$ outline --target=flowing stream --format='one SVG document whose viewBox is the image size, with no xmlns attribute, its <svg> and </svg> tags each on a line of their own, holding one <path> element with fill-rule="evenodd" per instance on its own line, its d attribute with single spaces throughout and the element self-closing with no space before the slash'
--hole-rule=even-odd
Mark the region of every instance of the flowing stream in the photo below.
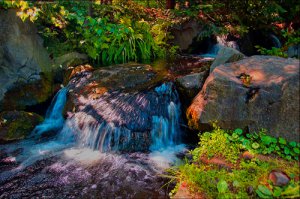
<svg viewBox="0 0 300 199">
<path fill-rule="evenodd" d="M 185 149 L 180 140 L 181 135 L 180 124 L 181 120 L 180 105 L 177 92 L 171 83 L 164 83 L 148 92 L 125 93 L 119 92 L 114 92 L 104 95 L 94 103 L 86 101 L 82 109 L 71 114 L 64 120 L 63 113 L 67 98 L 69 88 L 62 88 L 54 98 L 47 112 L 44 122 L 35 128 L 30 138 L 19 142 L 0 146 L 0 198 L 46 197 L 57 198 L 102 198 L 168 198 L 168 186 L 163 187 L 169 180 L 161 176 L 165 169 L 180 161 L 175 154 L 182 153 Z M 140 126 L 149 126 L 148 132 L 141 132 Z"/>
</svg>

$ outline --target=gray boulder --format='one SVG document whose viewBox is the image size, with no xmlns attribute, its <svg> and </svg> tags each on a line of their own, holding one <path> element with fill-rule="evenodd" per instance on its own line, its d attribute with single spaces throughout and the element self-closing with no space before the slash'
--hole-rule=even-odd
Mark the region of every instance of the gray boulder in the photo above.
<svg viewBox="0 0 300 199">
<path fill-rule="evenodd" d="M 178 45 L 180 50 L 187 50 L 192 43 L 193 43 L 193 39 L 197 36 L 202 29 L 202 27 L 197 21 L 193 20 L 189 21 L 187 21 L 177 26 L 174 26 L 172 30 L 171 31 L 174 36 L 174 41 L 173 41 L 175 45 Z"/>
<path fill-rule="evenodd" d="M 195 73 L 187 75 L 177 78 L 175 82 L 179 93 L 182 96 L 190 103 L 195 96 L 199 93 L 204 83 L 206 78 L 208 77 L 209 71 L 207 71 L 209 70 L 198 73 Z"/>
<path fill-rule="evenodd" d="M 206 81 L 201 92 L 196 96 L 187 111 L 188 122 L 190 127 L 200 130 L 204 126 L 217 119 L 219 125 L 223 128 L 233 129 L 238 127 L 241 128 L 248 128 L 250 132 L 258 131 L 262 128 L 267 129 L 270 134 L 277 137 L 281 136 L 289 140 L 299 141 L 299 60 L 290 58 L 288 59 L 270 56 L 254 56 L 235 62 L 221 65 L 214 69 Z M 250 85 L 246 86 L 240 77 L 243 73 L 251 77 Z"/>
<path fill-rule="evenodd" d="M 31 22 L 27 21 L 23 22 L 16 14 L 16 10 L 2 10 L 0 13 L 0 86 L 0 102 L 2 101 L 6 93 L 13 88 L 17 88 L 18 91 L 22 90 L 22 86 L 36 82 L 41 80 L 41 73 L 46 74 L 47 79 L 51 79 L 48 75 L 51 70 L 51 61 L 46 50 L 43 46 L 42 39 L 37 34 L 37 30 Z M 25 94 L 31 97 L 30 90 Z M 44 89 L 40 85 L 38 89 Z M 13 99 L 10 98 L 5 101 L 10 101 Z M 46 86 L 49 86 L 48 82 Z M 26 100 L 26 96 L 25 98 L 22 100 Z M 41 101 L 40 99 L 35 101 Z M 8 106 L 6 109 L 10 109 Z M 14 97 L 17 98 L 16 94 Z"/>
<path fill-rule="evenodd" d="M 291 57 L 300 59 L 300 44 L 298 44 L 296 45 L 290 46 L 287 51 L 288 57 Z"/>
<path fill-rule="evenodd" d="M 237 50 L 236 49 L 222 46 L 221 45 L 216 58 L 212 64 L 210 68 L 210 73 L 218 66 L 222 64 L 229 63 L 241 60 L 242 59 L 246 56 L 242 54 L 242 53 Z"/>
</svg>

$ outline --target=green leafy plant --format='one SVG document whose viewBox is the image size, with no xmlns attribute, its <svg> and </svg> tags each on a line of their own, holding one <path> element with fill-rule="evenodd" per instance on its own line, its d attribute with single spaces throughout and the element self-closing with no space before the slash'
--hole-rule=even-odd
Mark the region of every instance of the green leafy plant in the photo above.
<svg viewBox="0 0 300 199">
<path fill-rule="evenodd" d="M 55 56 L 59 56 L 68 51 L 78 51 L 86 54 L 90 57 L 91 61 L 100 65 L 108 65 L 129 62 L 129 61 L 144 62 L 148 62 L 153 59 L 165 57 L 168 46 L 167 41 L 169 36 L 167 31 L 169 24 L 167 20 L 153 21 L 153 19 L 146 14 L 143 7 L 131 1 L 115 1 L 113 5 L 103 5 L 96 2 L 82 1 L 68 2 L 70 1 L 40 2 L 19 1 L 7 1 L 1 2 L 0 7 L 5 9 L 14 8 L 20 9 L 21 14 L 20 17 L 25 21 L 28 17 L 38 25 L 40 32 L 45 40 L 45 44 L 50 52 Z M 88 12 L 91 7 L 93 12 Z"/>
<path fill-rule="evenodd" d="M 300 144 L 295 142 L 296 141 L 288 142 L 283 138 L 277 138 L 270 136 L 266 134 L 266 130 L 262 129 L 259 133 L 251 133 L 253 134 L 248 133 L 245 137 L 243 134 L 239 134 L 239 138 L 237 140 L 234 132 L 230 137 L 228 137 L 231 141 L 235 141 L 239 142 L 242 146 L 244 148 L 253 152 L 263 154 L 271 154 L 271 153 L 279 155 L 279 156 L 288 160 L 294 159 L 295 160 L 299 160 L 300 151 L 299 148 Z"/>
<path fill-rule="evenodd" d="M 216 126 L 212 132 L 206 132 L 200 135 L 200 140 L 199 145 L 202 147 L 198 147 L 191 152 L 193 156 L 194 160 L 196 160 L 203 156 L 207 156 L 209 158 L 221 156 L 225 158 L 227 160 L 233 163 L 235 163 L 240 153 L 240 148 L 238 143 L 232 143 L 232 145 L 228 146 L 229 141 L 228 138 L 228 134 L 224 133 L 225 131 Z M 234 139 L 235 134 L 234 134 L 229 138 Z"/>
<path fill-rule="evenodd" d="M 282 29 L 281 34 L 285 41 L 281 48 L 272 47 L 271 49 L 267 49 L 257 45 L 258 46 L 255 46 L 261 54 L 268 55 L 270 55 L 282 57 L 288 57 L 287 51 L 290 46 L 299 44 L 300 42 L 300 31 L 293 31 L 283 30 Z"/>
<path fill-rule="evenodd" d="M 288 56 L 286 52 L 285 52 L 280 48 L 272 47 L 271 49 L 267 49 L 262 47 L 258 45 L 254 46 L 258 49 L 257 51 L 264 55 L 269 55 L 281 57 L 287 58 Z"/>
<path fill-rule="evenodd" d="M 0 9 L 1 7 L 5 9 L 14 8 L 18 9 L 17 15 L 24 21 L 27 19 L 28 19 L 33 22 L 34 21 L 38 18 L 40 10 L 36 7 L 34 7 L 30 1 L 16 0 L 2 0 L 4 1 L 0 1 Z"/>
<path fill-rule="evenodd" d="M 228 185 L 226 181 L 224 180 L 222 180 L 217 183 L 217 188 L 219 193 L 225 193 L 228 189 Z"/>
<path fill-rule="evenodd" d="M 270 188 L 264 185 L 258 185 L 258 187 L 256 190 L 257 195 L 261 198 L 281 198 L 285 197 L 292 198 L 296 198 L 300 197 L 299 188 L 300 190 L 299 183 L 300 182 L 295 183 L 294 181 L 291 181 L 289 184 L 283 187 L 269 185 Z"/>
</svg>

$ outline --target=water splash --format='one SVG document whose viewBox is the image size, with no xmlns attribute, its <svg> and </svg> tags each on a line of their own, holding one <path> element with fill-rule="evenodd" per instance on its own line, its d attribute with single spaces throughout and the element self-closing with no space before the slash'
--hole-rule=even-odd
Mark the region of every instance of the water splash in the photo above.
<svg viewBox="0 0 300 199">
<path fill-rule="evenodd" d="M 129 151 L 135 149 L 140 149 L 144 147 L 138 146 L 143 144 L 138 142 L 138 140 L 141 140 L 143 136 L 142 133 L 136 133 L 136 135 L 124 126 L 118 127 L 113 122 L 108 123 L 105 121 L 99 122 L 94 118 L 82 112 L 79 112 L 73 117 L 68 119 L 63 129 L 60 133 L 59 138 L 62 140 L 69 140 L 76 139 L 79 146 L 83 147 L 87 147 L 101 152 L 118 151 Z"/>
<path fill-rule="evenodd" d="M 217 37 L 217 43 L 216 45 L 228 47 L 233 48 L 237 50 L 239 50 L 239 47 L 236 41 L 228 41 L 227 36 L 228 35 L 220 35 L 218 36 Z"/>
<path fill-rule="evenodd" d="M 68 89 L 64 87 L 57 93 L 52 101 L 52 102 L 46 113 L 45 119 L 42 124 L 40 124 L 36 126 L 32 133 L 33 136 L 40 135 L 46 132 L 52 131 L 56 131 L 60 130 L 63 126 L 64 125 L 63 110 L 66 103 Z"/>
</svg>

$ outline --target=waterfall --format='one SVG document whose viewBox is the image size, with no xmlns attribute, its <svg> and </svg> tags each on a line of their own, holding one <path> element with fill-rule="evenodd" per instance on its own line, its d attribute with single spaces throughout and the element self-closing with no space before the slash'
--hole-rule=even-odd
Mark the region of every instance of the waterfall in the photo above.
<svg viewBox="0 0 300 199">
<path fill-rule="evenodd" d="M 69 87 L 61 89 L 54 98 L 46 114 L 45 121 L 34 129 L 32 135 L 42 135 L 50 131 L 56 132 L 56 136 L 36 139 L 32 137 L 18 142 L 0 146 L 2 166 L 0 173 L 0 183 L 7 194 L 3 196 L 22 197 L 35 197 L 37 193 L 47 195 L 52 192 L 51 197 L 63 197 L 68 195 L 76 197 L 85 190 L 90 191 L 89 187 L 100 186 L 99 193 L 103 196 L 109 188 L 114 195 L 108 195 L 108 198 L 115 197 L 115 193 L 120 193 L 119 197 L 132 198 L 155 192 L 152 197 L 167 197 L 164 193 L 157 192 L 165 182 L 160 177 L 165 169 L 179 162 L 177 154 L 184 151 L 184 145 L 180 145 L 180 104 L 178 95 L 172 83 L 168 82 L 147 90 L 130 92 L 121 90 L 108 92 L 93 100 L 86 95 L 74 95 L 74 91 L 70 93 L 68 99 L 78 100 L 79 105 L 72 110 L 64 121 L 63 112 Z M 78 193 L 64 187 L 75 187 L 79 184 L 80 186 Z M 3 164 L 3 160 L 12 162 Z M 58 190 L 62 191 L 63 195 L 59 195 Z M 119 150 L 123 153 L 113 153 Z M 111 186 L 112 182 L 117 184 Z M 122 152 L 130 152 L 125 154 Z"/>
<path fill-rule="evenodd" d="M 180 117 L 180 104 L 175 104 L 172 100 L 168 106 L 168 113 L 167 117 L 159 116 L 153 116 L 152 119 L 152 128 L 151 132 L 152 144 L 149 148 L 153 151 L 157 150 L 161 150 L 179 143 L 180 133 L 179 119 Z"/>
<path fill-rule="evenodd" d="M 118 151 L 138 151 L 157 150 L 174 145 L 179 142 L 180 129 L 179 125 L 180 113 L 180 104 L 178 95 L 172 83 L 165 83 L 149 91 L 129 93 L 121 92 L 113 92 L 104 94 L 96 100 L 90 100 L 78 97 L 81 105 L 75 113 L 70 113 L 63 128 L 59 134 L 59 138 L 65 140 L 75 139 L 80 146 L 90 148 L 101 152 Z"/>
<path fill-rule="evenodd" d="M 27 139 L 23 140 L 19 142 L 8 145 L 3 148 L 0 147 L 0 151 L 2 150 L 6 152 L 4 153 L 10 154 L 19 149 L 22 149 L 15 158 L 19 163 L 14 169 L 2 172 L 0 172 L 0 183 L 8 179 L 29 166 L 41 160 L 54 156 L 55 154 L 69 146 L 70 143 L 63 142 L 63 140 L 57 139 L 44 140 L 42 139 L 32 139 L 32 138 L 37 137 L 47 132 L 52 132 L 57 133 L 64 125 L 63 111 L 66 101 L 68 89 L 63 87 L 55 96 L 52 101 L 51 104 L 46 113 L 45 119 L 42 123 L 35 127 L 31 134 L 32 136 L 31 139 Z"/>
<path fill-rule="evenodd" d="M 239 47 L 237 43 L 235 42 L 237 41 L 228 41 L 227 39 L 227 35 L 221 35 L 217 36 L 217 42 L 216 46 L 217 45 L 228 47 L 233 48 L 237 50 L 239 50 Z"/>
<path fill-rule="evenodd" d="M 201 54 L 201 57 L 215 58 L 217 55 L 219 51 L 222 46 L 237 49 L 235 50 L 240 50 L 238 45 L 236 41 L 227 41 L 227 35 L 220 35 L 216 37 L 217 43 L 214 44 L 209 46 L 207 53 L 203 54 Z"/>
<path fill-rule="evenodd" d="M 64 125 L 63 111 L 66 103 L 67 94 L 68 90 L 64 87 L 65 88 L 60 89 L 58 93 L 56 94 L 51 103 L 51 104 L 46 113 L 45 119 L 42 123 L 35 127 L 36 128 L 32 131 L 33 136 L 40 135 L 46 132 L 55 131 L 57 131 L 61 129 Z"/>
</svg>

